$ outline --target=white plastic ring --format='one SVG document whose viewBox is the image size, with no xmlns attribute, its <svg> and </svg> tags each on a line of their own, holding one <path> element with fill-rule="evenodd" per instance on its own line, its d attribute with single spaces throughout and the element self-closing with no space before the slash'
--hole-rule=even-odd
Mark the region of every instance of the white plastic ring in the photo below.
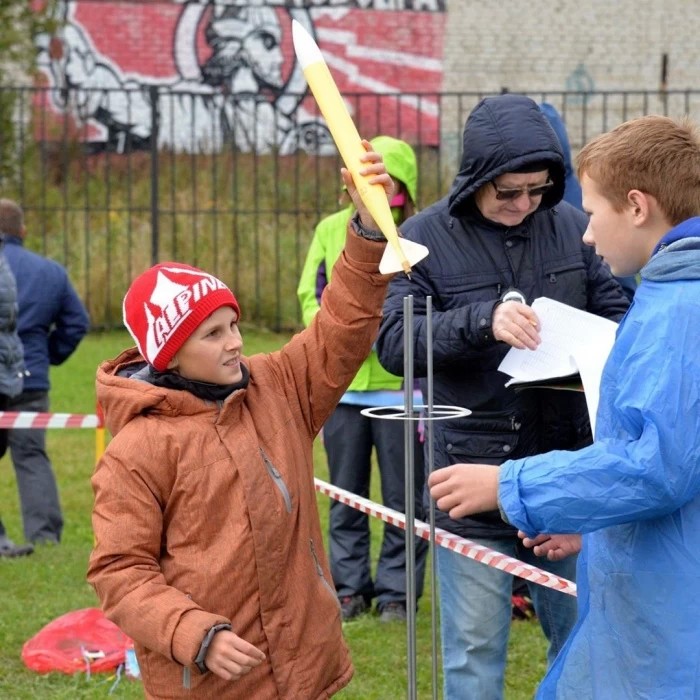
<svg viewBox="0 0 700 700">
<path fill-rule="evenodd" d="M 366 408 L 361 410 L 361 414 L 367 417 L 391 420 L 412 420 L 416 421 L 443 420 L 465 417 L 471 415 L 471 410 L 462 407 L 442 405 L 433 405 L 431 416 L 427 416 L 428 406 L 423 404 L 414 404 L 413 409 L 413 414 L 409 415 L 404 406 L 383 406 Z"/>
</svg>

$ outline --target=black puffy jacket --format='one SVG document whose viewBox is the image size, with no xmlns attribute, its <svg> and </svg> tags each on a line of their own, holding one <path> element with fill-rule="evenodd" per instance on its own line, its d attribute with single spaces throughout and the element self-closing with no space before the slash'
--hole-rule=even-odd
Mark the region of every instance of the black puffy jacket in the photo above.
<svg viewBox="0 0 700 700">
<path fill-rule="evenodd" d="M 471 114 L 465 127 L 463 163 L 448 196 L 402 224 L 402 235 L 427 246 L 431 254 L 414 267 L 411 278 L 399 274 L 390 284 L 377 343 L 379 360 L 388 371 L 403 375 L 403 297 L 414 295 L 414 376 L 426 376 L 426 296 L 432 297 L 433 351 L 433 404 L 464 407 L 474 412 L 467 418 L 434 421 L 435 468 L 459 462 L 501 464 L 504 460 L 556 449 L 575 449 L 591 440 L 584 395 L 553 390 L 515 391 L 504 386 L 508 377 L 496 369 L 510 347 L 492 338 L 491 315 L 503 291 L 512 285 L 524 293 L 529 304 L 542 295 L 614 320 L 620 320 L 629 303 L 606 265 L 581 239 L 587 225 L 587 216 L 561 200 L 564 188 L 564 165 L 558 139 L 535 103 L 527 97 L 507 95 L 483 100 Z M 481 217 L 473 202 L 474 192 L 497 176 L 545 160 L 555 185 L 543 198 L 541 206 L 518 226 L 509 228 Z M 456 521 L 438 511 L 437 525 L 467 537 L 510 537 L 515 532 L 494 512 Z"/>
</svg>

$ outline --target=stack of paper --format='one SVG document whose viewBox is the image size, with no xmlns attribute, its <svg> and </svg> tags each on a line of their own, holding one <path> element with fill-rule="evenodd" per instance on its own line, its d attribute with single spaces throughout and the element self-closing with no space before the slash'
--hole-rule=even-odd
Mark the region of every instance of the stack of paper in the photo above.
<svg viewBox="0 0 700 700">
<path fill-rule="evenodd" d="M 585 394 L 592 428 L 595 433 L 595 418 L 598 405 L 600 380 L 605 363 L 613 345 L 618 324 L 609 320 L 542 296 L 533 302 L 532 307 L 539 319 L 541 343 L 535 351 L 511 348 L 500 365 L 498 370 L 513 377 L 505 385 L 544 383 L 551 384 L 549 380 L 558 379 L 557 384 L 569 382 L 579 374 Z"/>
</svg>

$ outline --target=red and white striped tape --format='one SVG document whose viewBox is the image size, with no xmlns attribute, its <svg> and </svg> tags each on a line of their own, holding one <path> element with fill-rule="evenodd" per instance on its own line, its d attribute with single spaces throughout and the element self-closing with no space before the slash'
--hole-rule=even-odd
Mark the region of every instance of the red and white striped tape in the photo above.
<svg viewBox="0 0 700 700">
<path fill-rule="evenodd" d="M 0 411 L 0 428 L 9 429 L 54 428 L 102 428 L 103 424 L 99 417 L 95 414 L 50 413 L 34 412 L 14 412 Z"/>
<path fill-rule="evenodd" d="M 566 579 L 558 577 L 549 572 L 439 528 L 435 528 L 435 543 L 482 563 L 535 583 L 575 596 L 576 592 L 576 584 Z M 385 522 L 405 530 L 406 522 L 404 514 L 334 486 L 316 478 L 315 483 L 316 490 L 338 501 Z M 430 525 L 416 519 L 414 523 L 414 532 L 425 540 L 430 540 Z"/>
<path fill-rule="evenodd" d="M 576 586 L 573 582 L 556 576 L 544 570 L 439 528 L 435 528 L 435 543 L 479 562 L 533 582 L 572 595 L 576 596 Z M 52 413 L 30 412 L 12 412 L 0 411 L 0 429 L 63 428 L 103 428 L 103 421 L 100 415 L 94 414 Z M 315 482 L 316 490 L 338 501 L 402 529 L 406 529 L 405 516 L 399 512 L 334 486 L 316 478 Z M 423 539 L 430 540 L 430 525 L 416 519 L 414 523 L 414 532 Z"/>
</svg>

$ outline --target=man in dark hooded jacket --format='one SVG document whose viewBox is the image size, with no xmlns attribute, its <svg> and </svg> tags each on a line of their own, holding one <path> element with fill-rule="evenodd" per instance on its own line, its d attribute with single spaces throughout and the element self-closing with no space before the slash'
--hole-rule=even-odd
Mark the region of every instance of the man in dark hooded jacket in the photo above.
<svg viewBox="0 0 700 700">
<path fill-rule="evenodd" d="M 469 417 L 434 422 L 434 468 L 461 462 L 500 464 L 507 459 L 555 449 L 575 449 L 591 441 L 584 394 L 552 390 L 517 391 L 504 387 L 508 377 L 497 368 L 511 346 L 534 349 L 539 342 L 539 321 L 529 305 L 541 295 L 614 320 L 620 320 L 629 303 L 604 262 L 581 239 L 587 227 L 587 216 L 562 200 L 565 184 L 564 160 L 559 140 L 535 102 L 524 96 L 509 94 L 483 99 L 469 115 L 464 129 L 462 163 L 449 195 L 402 224 L 402 235 L 427 246 L 431 255 L 414 267 L 411 278 L 399 274 L 390 285 L 377 344 L 379 360 L 390 373 L 403 373 L 403 297 L 414 297 L 414 368 L 417 378 L 426 376 L 426 297 L 433 297 L 433 398 L 436 405 L 463 406 L 473 411 Z M 441 604 L 441 632 L 446 700 L 501 698 L 511 615 L 511 576 L 440 547 L 437 554 Z M 437 526 L 524 560 L 541 565 L 496 511 L 454 521 L 445 513 L 436 513 Z M 532 603 L 549 642 L 548 660 L 551 664 L 576 620 L 576 598 L 541 586 L 531 586 Z M 575 577 L 575 557 L 546 563 L 545 568 L 570 580 Z"/>
</svg>

